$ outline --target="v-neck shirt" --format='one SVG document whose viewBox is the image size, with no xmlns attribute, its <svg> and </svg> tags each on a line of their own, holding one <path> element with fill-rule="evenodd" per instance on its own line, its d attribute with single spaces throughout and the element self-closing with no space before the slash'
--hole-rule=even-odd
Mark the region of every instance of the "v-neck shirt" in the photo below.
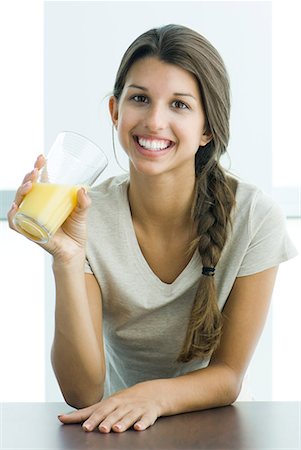
<svg viewBox="0 0 301 450">
<path fill-rule="evenodd" d="M 103 308 L 103 325 L 106 359 L 106 371 L 105 396 L 145 380 L 174 377 L 208 365 L 209 360 L 197 360 L 186 363 L 177 363 L 176 359 L 182 346 L 192 305 L 202 271 L 202 261 L 197 249 L 188 264 L 172 283 L 165 283 L 152 271 L 141 250 L 134 230 L 128 198 L 129 175 L 124 175 L 110 178 L 91 190 L 89 194 L 92 200 L 88 215 L 88 231 L 86 272 L 94 274 L 101 288 Z M 219 309 L 224 307 L 236 277 L 249 275 L 277 265 L 295 256 L 297 252 L 287 234 L 284 214 L 274 200 L 255 186 L 238 180 L 232 231 L 228 238 L 216 269 L 215 279 Z"/>
</svg>

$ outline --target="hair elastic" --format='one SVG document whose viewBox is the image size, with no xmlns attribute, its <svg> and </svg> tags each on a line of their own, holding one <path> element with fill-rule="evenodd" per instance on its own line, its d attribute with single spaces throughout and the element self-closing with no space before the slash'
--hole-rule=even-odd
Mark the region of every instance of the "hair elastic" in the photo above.
<svg viewBox="0 0 301 450">
<path fill-rule="evenodd" d="M 203 267 L 202 271 L 202 275 L 209 276 L 214 276 L 215 270 L 215 268 L 213 267 Z"/>
</svg>

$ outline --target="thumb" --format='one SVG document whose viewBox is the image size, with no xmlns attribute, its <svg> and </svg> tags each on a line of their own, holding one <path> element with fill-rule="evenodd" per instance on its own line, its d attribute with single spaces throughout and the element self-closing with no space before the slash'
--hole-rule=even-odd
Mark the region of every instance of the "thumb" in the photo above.
<svg viewBox="0 0 301 450">
<path fill-rule="evenodd" d="M 78 190 L 77 195 L 77 206 L 78 212 L 81 212 L 87 209 L 91 204 L 91 200 L 87 193 L 86 189 L 82 187 Z"/>
</svg>

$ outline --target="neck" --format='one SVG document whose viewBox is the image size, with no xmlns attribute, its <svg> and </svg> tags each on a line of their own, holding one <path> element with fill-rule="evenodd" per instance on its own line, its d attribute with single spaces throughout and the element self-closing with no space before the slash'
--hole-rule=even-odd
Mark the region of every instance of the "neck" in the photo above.
<svg viewBox="0 0 301 450">
<path fill-rule="evenodd" d="M 191 177 L 180 178 L 171 174 L 167 174 L 155 176 L 150 176 L 138 174 L 135 170 L 131 168 L 130 173 L 129 199 L 133 221 L 141 225 L 146 229 L 158 228 L 159 226 L 161 231 L 174 229 L 192 226 L 191 211 L 194 196 L 195 178 L 193 173 Z"/>
</svg>

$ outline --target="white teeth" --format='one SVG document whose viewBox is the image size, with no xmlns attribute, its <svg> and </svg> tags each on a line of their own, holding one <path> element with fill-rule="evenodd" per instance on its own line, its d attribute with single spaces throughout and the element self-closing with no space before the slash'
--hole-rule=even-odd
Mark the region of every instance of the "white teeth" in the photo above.
<svg viewBox="0 0 301 450">
<path fill-rule="evenodd" d="M 139 138 L 138 136 L 138 142 L 140 146 L 148 150 L 157 151 L 159 151 L 165 149 L 170 145 L 170 141 L 162 140 L 150 140 L 143 138 Z"/>
</svg>

